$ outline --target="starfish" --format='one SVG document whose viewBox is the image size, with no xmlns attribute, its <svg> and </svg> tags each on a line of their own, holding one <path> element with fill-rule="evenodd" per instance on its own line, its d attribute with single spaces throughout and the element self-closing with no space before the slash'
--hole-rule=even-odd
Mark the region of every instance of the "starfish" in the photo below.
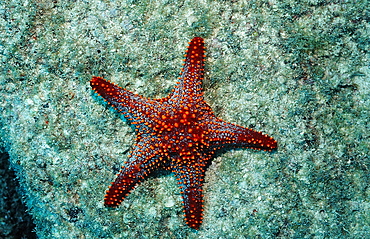
<svg viewBox="0 0 370 239">
<path fill-rule="evenodd" d="M 205 53 L 204 40 L 199 37 L 195 37 L 189 43 L 179 80 L 169 96 L 159 99 L 148 99 L 120 87 L 100 77 L 93 77 L 90 83 L 93 90 L 118 112 L 123 114 L 126 119 L 134 126 L 137 137 L 132 151 L 117 177 L 107 191 L 104 200 L 107 207 L 117 207 L 137 184 L 144 180 L 154 171 L 158 169 L 168 170 L 174 173 L 178 181 L 182 196 L 186 223 L 190 227 L 198 230 L 203 220 L 203 193 L 202 188 L 206 170 L 217 152 L 233 148 L 249 148 L 270 151 L 277 148 L 277 142 L 271 137 L 260 132 L 226 122 L 215 116 L 211 108 L 204 100 L 202 85 Z"/>
</svg>

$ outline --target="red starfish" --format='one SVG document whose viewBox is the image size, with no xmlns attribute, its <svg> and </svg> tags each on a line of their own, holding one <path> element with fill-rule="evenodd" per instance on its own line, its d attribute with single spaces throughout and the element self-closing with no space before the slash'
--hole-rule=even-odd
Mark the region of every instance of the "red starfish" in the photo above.
<svg viewBox="0 0 370 239">
<path fill-rule="evenodd" d="M 223 121 L 215 116 L 210 107 L 203 99 L 202 84 L 205 52 L 204 41 L 201 37 L 195 37 L 189 44 L 183 69 L 179 81 L 170 95 L 161 99 L 148 99 L 133 93 L 99 77 L 93 77 L 90 83 L 93 90 L 119 112 L 123 114 L 135 127 L 137 138 L 132 152 L 115 181 L 109 188 L 105 196 L 105 205 L 111 207 L 117 207 L 137 184 L 146 178 L 153 171 L 159 168 L 172 171 L 175 175 L 180 186 L 183 202 L 186 223 L 192 228 L 199 229 L 203 216 L 203 198 L 202 185 L 207 167 L 218 150 L 232 148 L 250 148 L 270 151 L 277 148 L 277 142 L 271 137 L 256 131 Z"/>
</svg>

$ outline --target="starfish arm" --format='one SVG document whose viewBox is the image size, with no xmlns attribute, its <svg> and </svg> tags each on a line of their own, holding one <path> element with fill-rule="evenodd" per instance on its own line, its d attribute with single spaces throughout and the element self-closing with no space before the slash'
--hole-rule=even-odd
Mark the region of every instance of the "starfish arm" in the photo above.
<svg viewBox="0 0 370 239">
<path fill-rule="evenodd" d="M 186 223 L 192 228 L 198 230 L 202 222 L 203 216 L 203 192 L 202 188 L 204 179 L 204 175 L 207 161 L 210 159 L 208 158 L 204 158 L 196 161 L 199 163 L 188 163 L 188 165 L 177 166 L 172 170 L 175 174 L 181 189 L 181 193 L 183 200 L 183 204 L 185 216 Z"/>
<path fill-rule="evenodd" d="M 153 100 L 150 100 L 120 87 L 115 84 L 108 81 L 101 77 L 93 77 L 90 82 L 90 84 L 93 90 L 106 101 L 120 113 L 124 114 L 127 120 L 129 120 L 132 124 L 136 124 L 137 132 L 144 122 L 154 124 L 154 121 L 152 115 L 158 115 L 158 109 L 161 109 L 160 104 L 161 102 Z"/>
<path fill-rule="evenodd" d="M 204 40 L 199 37 L 194 37 L 189 43 L 188 50 L 186 51 L 184 67 L 183 67 L 179 81 L 175 86 L 173 93 L 169 97 L 170 103 L 185 105 L 191 104 L 192 105 L 197 104 L 203 100 L 202 82 L 203 78 L 205 50 L 204 44 Z"/>
<path fill-rule="evenodd" d="M 237 125 L 223 121 L 217 118 L 212 121 L 212 124 L 208 124 L 210 133 L 209 136 L 213 145 L 218 149 L 227 148 L 233 148 L 242 147 L 263 150 L 269 151 L 273 150 L 277 148 L 277 141 L 271 137 L 267 135 L 257 131 Z"/>
<path fill-rule="evenodd" d="M 134 149 L 131 156 L 129 156 L 129 162 L 126 162 L 120 171 L 115 180 L 106 192 L 105 198 L 104 199 L 105 203 L 104 204 L 109 207 L 117 207 L 137 184 L 144 180 L 152 171 L 154 169 L 160 166 L 160 164 L 158 161 L 158 149 L 150 145 L 150 140 L 144 137 L 141 141 L 134 145 Z"/>
</svg>

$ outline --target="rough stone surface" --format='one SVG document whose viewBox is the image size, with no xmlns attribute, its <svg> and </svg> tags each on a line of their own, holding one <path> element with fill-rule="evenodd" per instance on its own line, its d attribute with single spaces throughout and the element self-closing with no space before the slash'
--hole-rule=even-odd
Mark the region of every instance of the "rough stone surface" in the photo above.
<svg viewBox="0 0 370 239">
<path fill-rule="evenodd" d="M 212 238 L 315 238 L 370 238 L 369 150 L 370 146 L 369 111 L 370 106 L 369 33 L 369 7 L 366 1 L 327 1 L 323 0 L 283 1 L 36 1 L 4 0 L 0 5 L 0 59 L 1 69 L 0 80 L 1 144 L 10 156 L 10 163 L 16 173 L 39 238 Z M 248 150 L 231 151 L 216 158 L 206 174 L 204 223 L 198 232 L 188 228 L 183 221 L 181 199 L 174 177 L 170 174 L 160 174 L 143 183 L 115 211 L 103 207 L 104 192 L 127 157 L 135 135 L 128 125 L 93 97 L 88 83 L 93 75 L 102 76 L 143 96 L 156 98 L 166 96 L 175 84 L 187 42 L 195 36 L 205 37 L 207 49 L 206 76 L 204 83 L 206 99 L 219 117 L 237 124 L 263 131 L 279 141 L 279 150 L 273 154 Z"/>
</svg>

